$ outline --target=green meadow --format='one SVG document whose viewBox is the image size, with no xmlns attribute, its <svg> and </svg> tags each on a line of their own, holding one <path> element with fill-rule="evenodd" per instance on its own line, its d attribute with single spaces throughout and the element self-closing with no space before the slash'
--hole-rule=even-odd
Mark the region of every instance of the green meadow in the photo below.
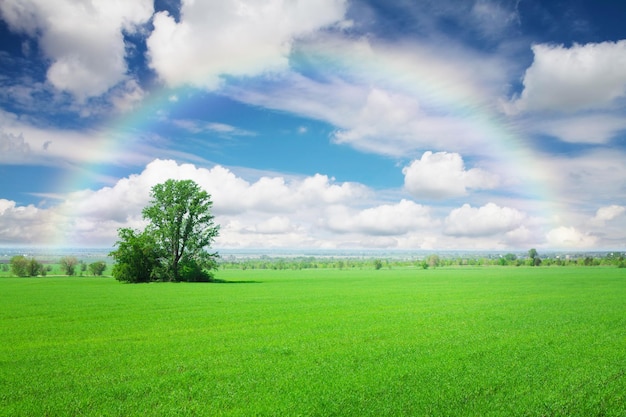
<svg viewBox="0 0 626 417">
<path fill-rule="evenodd" d="M 355 270 L 222 270 L 216 275 L 223 283 L 199 284 L 123 284 L 105 277 L 0 278 L 0 416 L 253 416 L 626 416 L 626 268 L 587 268 L 467 267 L 463 268 Z"/>
</svg>

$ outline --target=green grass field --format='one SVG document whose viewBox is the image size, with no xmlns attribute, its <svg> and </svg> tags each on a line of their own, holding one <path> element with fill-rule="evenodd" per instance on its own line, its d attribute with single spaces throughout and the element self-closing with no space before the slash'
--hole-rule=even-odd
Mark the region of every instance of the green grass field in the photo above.
<svg viewBox="0 0 626 417">
<path fill-rule="evenodd" d="M 626 269 L 609 268 L 495 268 L 454 269 L 332 270 L 275 271 L 271 270 L 219 271 L 218 278 L 237 283 L 189 284 L 121 284 L 111 278 L 0 278 L 0 415 L 7 416 L 145 416 L 195 415 L 356 416 L 626 416 Z"/>
</svg>

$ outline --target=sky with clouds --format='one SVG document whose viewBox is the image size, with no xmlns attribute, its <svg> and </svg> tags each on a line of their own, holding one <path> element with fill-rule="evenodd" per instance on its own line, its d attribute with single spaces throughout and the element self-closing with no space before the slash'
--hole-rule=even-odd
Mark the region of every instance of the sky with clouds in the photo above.
<svg viewBox="0 0 626 417">
<path fill-rule="evenodd" d="M 0 246 L 111 247 L 120 227 L 143 227 L 141 209 L 148 203 L 151 186 L 170 178 L 192 178 L 212 195 L 216 220 L 222 226 L 217 248 L 360 248 L 446 250 L 626 250 L 626 26 L 626 3 L 588 0 L 422 0 L 418 1 L 338 0 L 4 0 L 0 2 Z"/>
</svg>

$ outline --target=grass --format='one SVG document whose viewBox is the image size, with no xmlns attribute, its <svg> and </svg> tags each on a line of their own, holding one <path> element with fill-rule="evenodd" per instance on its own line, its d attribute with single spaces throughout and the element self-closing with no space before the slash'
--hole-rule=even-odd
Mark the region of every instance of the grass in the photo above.
<svg viewBox="0 0 626 417">
<path fill-rule="evenodd" d="M 220 271 L 217 278 L 238 284 L 121 284 L 110 278 L 1 278 L 0 287 L 0 415 L 104 415 L 109 416 L 162 415 L 262 415 L 375 416 L 394 415 L 535 416 L 624 416 L 626 412 L 626 272 L 616 268 L 464 268 L 427 270 L 384 270 Z"/>
</svg>

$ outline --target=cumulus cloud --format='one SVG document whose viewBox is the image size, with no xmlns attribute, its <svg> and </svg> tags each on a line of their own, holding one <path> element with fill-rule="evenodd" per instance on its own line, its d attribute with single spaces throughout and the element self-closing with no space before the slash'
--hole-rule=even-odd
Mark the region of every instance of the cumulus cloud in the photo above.
<svg viewBox="0 0 626 417">
<path fill-rule="evenodd" d="M 362 233 L 368 235 L 382 236 L 401 235 L 416 229 L 421 229 L 435 226 L 437 222 L 431 218 L 429 208 L 404 199 L 396 204 L 386 204 L 358 211 L 352 210 L 344 206 L 331 207 L 327 210 L 325 218 L 321 223 L 327 228 L 335 232 L 344 233 Z"/>
<path fill-rule="evenodd" d="M 452 210 L 445 220 L 445 224 L 444 233 L 454 236 L 488 236 L 513 231 L 521 226 L 526 218 L 526 214 L 513 208 L 505 207 L 501 207 L 493 203 L 489 203 L 479 208 L 471 207 L 468 203 L 459 208 Z M 511 237 L 516 237 L 514 233 Z"/>
<path fill-rule="evenodd" d="M 39 209 L 33 206 L 24 207 L 16 206 L 15 202 L 4 200 L 0 206 L 0 241 L 14 243 L 23 242 L 30 238 L 46 244 L 52 240 L 63 242 L 113 244 L 118 227 L 142 227 L 141 209 L 148 204 L 151 187 L 168 179 L 192 179 L 213 196 L 214 213 L 220 221 L 227 225 L 222 242 L 236 242 L 240 237 L 242 242 L 256 243 L 265 247 L 261 235 L 284 235 L 283 243 L 287 245 L 298 236 L 304 242 L 311 238 L 292 220 L 291 215 L 304 216 L 310 224 L 315 223 L 315 215 L 330 205 L 349 204 L 356 200 L 361 200 L 370 194 L 367 188 L 359 184 L 349 183 L 336 184 L 332 179 L 320 174 L 303 178 L 287 179 L 277 176 L 264 176 L 253 182 L 247 181 L 222 166 L 216 166 L 210 169 L 199 168 L 191 164 L 179 164 L 171 160 L 154 160 L 142 172 L 119 180 L 112 186 L 93 191 L 85 190 L 68 194 L 61 204 L 47 209 Z M 37 228 L 45 227 L 44 233 L 36 233 Z M 273 241 L 277 244 L 281 238 L 277 236 Z M 24 230 L 24 237 L 20 238 L 20 230 Z"/>
<path fill-rule="evenodd" d="M 622 215 L 626 211 L 626 207 L 619 205 L 610 205 L 598 209 L 595 215 L 591 220 L 591 223 L 596 226 L 604 226 L 607 221 L 610 221 Z"/>
<path fill-rule="evenodd" d="M 519 97 L 512 101 L 510 111 L 540 111 L 544 110 L 573 111 L 586 109 L 610 107 L 616 99 L 626 97 L 626 39 L 616 42 L 589 43 L 584 45 L 575 44 L 570 48 L 560 45 L 537 44 L 532 46 L 534 61 L 526 71 L 523 79 L 524 89 Z"/>
<path fill-rule="evenodd" d="M 38 38 L 41 49 L 51 62 L 47 72 L 47 80 L 58 89 L 72 94 L 80 100 L 101 95 L 117 84 L 127 80 L 126 55 L 123 32 L 135 32 L 138 27 L 149 20 L 153 12 L 153 2 L 149 0 L 126 0 L 79 3 L 69 0 L 7 0 L 0 3 L 0 12 L 11 30 L 24 33 Z"/>
<path fill-rule="evenodd" d="M 54 212 L 40 209 L 32 205 L 24 206 L 18 206 L 16 202 L 4 199 L 0 199 L 0 243 L 9 244 L 14 244 L 18 242 L 22 244 L 34 244 L 53 239 L 59 231 L 57 222 L 58 218 Z"/>
<path fill-rule="evenodd" d="M 269 234 L 284 234 L 295 231 L 297 229 L 295 225 L 294 226 L 287 216 L 274 216 L 257 224 L 252 227 L 247 229 L 250 233 Z"/>
<path fill-rule="evenodd" d="M 556 228 L 547 234 L 539 230 L 545 225 L 545 219 L 535 219 L 516 209 L 492 203 L 477 207 L 466 204 L 449 212 L 445 218 L 445 208 L 424 206 L 406 198 L 399 201 L 377 200 L 377 195 L 361 184 L 340 182 L 321 174 L 303 177 L 287 177 L 275 174 L 247 174 L 246 179 L 226 167 L 216 166 L 209 169 L 168 160 L 153 160 L 142 172 L 120 179 L 111 186 L 95 190 L 83 190 L 65 195 L 59 204 L 50 207 L 20 206 L 13 201 L 0 200 L 0 244 L 56 244 L 94 246 L 110 246 L 116 241 L 118 227 L 140 228 L 145 225 L 140 212 L 148 204 L 151 187 L 168 179 L 192 179 L 212 195 L 216 220 L 222 227 L 217 247 L 378 247 L 415 248 L 472 248 L 489 249 L 553 245 L 559 247 L 584 247 L 599 242 L 595 237 L 578 232 L 575 228 Z M 616 205 L 601 207 L 595 215 L 595 222 L 613 221 L 624 214 L 625 208 Z M 606 235 L 603 239 L 617 242 L 620 236 Z"/>
<path fill-rule="evenodd" d="M 147 41 L 149 64 L 169 86 L 188 84 L 209 89 L 219 88 L 223 75 L 240 76 L 255 76 L 267 71 L 287 69 L 288 57 L 293 39 L 315 32 L 321 28 L 341 22 L 346 10 L 346 0 L 300 0 L 289 2 L 282 0 L 272 0 L 264 2 L 219 0 L 208 2 L 183 1 L 178 22 L 166 12 L 159 12 L 154 17 L 154 30 Z"/>
<path fill-rule="evenodd" d="M 521 226 L 513 230 L 506 232 L 505 237 L 505 241 L 510 244 L 514 247 L 523 247 L 532 243 L 533 241 L 536 245 L 537 233 L 524 225 Z"/>
<path fill-rule="evenodd" d="M 466 170 L 461 155 L 454 153 L 441 152 L 435 153 L 429 151 L 424 153 L 420 160 L 415 160 L 408 166 L 403 169 L 405 187 L 415 198 L 442 199 L 466 195 L 469 189 L 491 189 L 496 187 L 499 181 L 497 176 L 478 168 Z"/>
<path fill-rule="evenodd" d="M 581 249 L 593 247 L 596 243 L 598 239 L 594 236 L 580 232 L 577 228 L 571 227 L 560 226 L 549 231 L 546 236 L 547 244 L 550 248 L 557 249 Z"/>
</svg>

